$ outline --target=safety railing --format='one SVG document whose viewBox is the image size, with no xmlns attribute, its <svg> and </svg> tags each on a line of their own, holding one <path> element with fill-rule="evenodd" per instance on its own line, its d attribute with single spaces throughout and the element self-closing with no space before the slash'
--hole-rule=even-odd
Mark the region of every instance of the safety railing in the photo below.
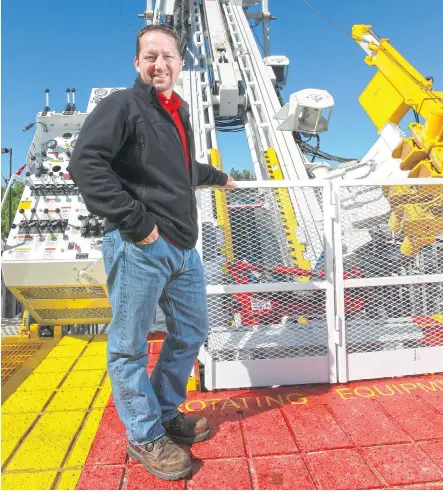
<svg viewBox="0 0 443 491">
<path fill-rule="evenodd" d="M 210 331 L 202 355 L 205 366 L 205 382 L 208 389 L 341 381 L 443 370 L 443 184 L 435 180 L 410 180 L 398 183 L 359 181 L 334 183 L 319 181 L 285 181 L 240 183 L 237 190 L 202 190 L 206 195 L 201 201 L 203 259 L 206 275 L 210 324 Z M 321 210 L 313 220 L 302 220 L 296 198 L 302 193 L 312 207 Z M 216 206 L 217 201 L 222 201 L 225 206 Z M 299 252 L 294 255 L 294 244 Z"/>
<path fill-rule="evenodd" d="M 326 184 L 276 181 L 278 182 L 240 183 L 241 188 L 229 191 L 208 189 L 201 192 L 211 194 L 203 199 L 202 203 L 223 201 L 224 206 L 203 206 L 201 212 L 202 219 L 203 259 L 206 275 L 210 324 L 210 329 L 205 348 L 205 382 L 208 388 L 257 386 L 299 382 L 324 382 L 330 380 L 330 372 L 335 370 L 335 348 L 333 342 L 333 318 L 329 319 L 326 312 L 333 308 L 333 283 L 331 254 L 332 234 L 331 223 L 325 220 L 323 214 L 330 200 L 330 190 Z M 314 221 L 297 220 L 297 197 L 302 194 L 310 199 L 314 208 L 322 210 Z"/>
<path fill-rule="evenodd" d="M 335 205 L 334 237 L 336 318 L 341 337 L 338 347 L 338 381 L 409 375 L 443 370 L 443 184 L 436 179 L 414 180 L 400 182 L 378 181 L 357 181 L 334 184 L 332 194 Z M 344 300 L 350 296 L 355 298 L 361 308 L 353 312 L 346 311 Z"/>
</svg>

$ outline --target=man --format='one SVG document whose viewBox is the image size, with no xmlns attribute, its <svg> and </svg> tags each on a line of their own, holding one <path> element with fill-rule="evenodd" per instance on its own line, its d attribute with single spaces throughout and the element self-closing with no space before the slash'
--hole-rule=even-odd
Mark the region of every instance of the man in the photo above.
<svg viewBox="0 0 443 491">
<path fill-rule="evenodd" d="M 128 455 L 142 463 L 148 471 L 164 479 L 181 479 L 191 472 L 190 456 L 175 443 L 190 443 L 205 440 L 211 431 L 205 418 L 183 415 L 177 408 L 185 400 L 187 382 L 201 346 L 208 333 L 208 318 L 203 267 L 195 246 L 198 234 L 196 202 L 194 191 L 197 185 L 217 185 L 232 189 L 237 185 L 231 177 L 210 166 L 197 163 L 194 156 L 194 145 L 187 104 L 172 91 L 182 66 L 177 36 L 165 26 L 145 26 L 138 34 L 135 67 L 139 75 L 132 89 L 117 91 L 101 101 L 87 119 L 77 141 L 69 168 L 90 212 L 106 218 L 103 252 L 109 296 L 113 312 L 108 334 L 108 371 L 111 379 L 115 404 L 128 436 Z M 154 319 L 156 304 L 164 310 L 168 331 L 158 362 L 150 378 L 147 374 L 147 336 Z"/>
</svg>

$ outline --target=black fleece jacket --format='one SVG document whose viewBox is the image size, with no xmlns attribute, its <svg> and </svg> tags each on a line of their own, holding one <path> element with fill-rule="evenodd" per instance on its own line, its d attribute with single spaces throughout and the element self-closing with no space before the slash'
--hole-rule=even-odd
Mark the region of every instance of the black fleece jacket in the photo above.
<svg viewBox="0 0 443 491">
<path fill-rule="evenodd" d="M 105 232 L 118 228 L 130 242 L 137 242 L 148 236 L 157 223 L 159 231 L 172 239 L 181 248 L 190 249 L 195 246 L 198 235 L 197 212 L 195 194 L 195 187 L 203 185 L 225 185 L 229 177 L 212 166 L 198 163 L 195 159 L 194 138 L 189 119 L 188 105 L 184 101 L 178 111 L 186 133 L 191 166 L 191 176 L 187 170 L 183 146 L 177 128 L 170 115 L 160 105 L 154 87 L 144 83 L 138 76 L 133 88 L 114 92 L 100 102 L 86 120 L 78 137 L 69 166 L 69 171 L 83 198 L 89 212 L 106 219 Z"/>
</svg>

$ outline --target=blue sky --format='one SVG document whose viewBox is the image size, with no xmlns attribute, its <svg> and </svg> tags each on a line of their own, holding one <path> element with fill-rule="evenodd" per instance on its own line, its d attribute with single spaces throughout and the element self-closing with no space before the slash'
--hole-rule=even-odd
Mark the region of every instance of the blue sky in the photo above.
<svg viewBox="0 0 443 491">
<path fill-rule="evenodd" d="M 21 0 L 17 1 L 7 0 L 2 3 L 2 89 L 1 100 L 2 134 L 1 147 L 13 147 L 14 170 L 22 165 L 33 135 L 33 129 L 24 134 L 23 129 L 45 105 L 44 88 L 51 88 L 51 108 L 62 111 L 66 103 L 66 88 L 76 87 L 78 109 L 85 112 L 91 87 L 132 86 L 136 74 L 133 65 L 136 32 L 144 23 L 136 16 L 145 9 L 146 0 L 78 0 L 74 2 Z M 285 54 L 290 59 L 289 80 L 283 95 L 286 103 L 291 92 L 307 88 L 327 89 L 336 100 L 329 133 L 322 135 L 322 150 L 342 156 L 361 157 L 377 138 L 375 128 L 356 99 L 374 74 L 374 69 L 364 65 L 364 51 L 349 36 L 335 29 L 320 18 L 300 0 L 269 0 L 270 10 L 279 19 L 271 23 L 271 54 Z M 375 32 L 382 37 L 389 37 L 393 45 L 425 76 L 431 75 L 435 78 L 434 88 L 443 90 L 443 31 L 441 27 L 443 0 L 428 0 L 424 3 L 411 0 L 309 0 L 314 7 L 336 23 L 349 30 L 357 23 L 372 24 Z M 219 138 L 224 168 L 252 168 L 244 134 L 227 134 Z M 8 155 L 2 157 L 2 174 L 8 176 Z"/>
</svg>

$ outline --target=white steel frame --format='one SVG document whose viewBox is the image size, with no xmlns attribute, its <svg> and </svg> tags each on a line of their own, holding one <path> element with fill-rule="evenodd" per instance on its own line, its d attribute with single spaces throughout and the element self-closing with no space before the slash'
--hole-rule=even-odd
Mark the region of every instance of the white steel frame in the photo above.
<svg viewBox="0 0 443 491">
<path fill-rule="evenodd" d="M 335 330 L 334 315 L 326 315 L 327 335 L 327 356 L 311 356 L 295 358 L 282 358 L 215 362 L 208 351 L 202 348 L 199 358 L 205 366 L 205 385 L 207 389 L 253 387 L 264 386 L 336 382 L 336 344 L 337 336 Z M 333 241 L 332 232 L 332 217 L 328 214 L 323 233 L 323 238 L 325 258 L 325 279 L 321 281 L 243 285 L 207 285 L 208 298 L 214 295 L 248 292 L 258 292 L 271 291 L 275 292 L 292 291 L 321 290 L 325 291 L 326 313 L 334 311 L 334 282 L 332 248 Z M 329 214 L 331 198 L 329 181 L 252 181 L 238 183 L 239 188 L 243 189 L 282 188 L 303 188 L 311 190 L 315 187 L 323 189 L 323 205 L 325 213 Z"/>
<path fill-rule="evenodd" d="M 443 272 L 439 274 L 414 275 L 353 279 L 343 279 L 342 227 L 340 201 L 340 188 L 345 187 L 360 186 L 425 185 L 443 185 L 443 179 L 412 179 L 392 181 L 386 180 L 364 180 L 342 181 L 335 183 L 328 181 L 278 181 L 238 182 L 239 188 L 268 188 L 287 187 L 322 188 L 324 216 L 323 239 L 325 258 L 325 281 L 315 281 L 304 283 L 278 283 L 246 285 L 207 285 L 208 298 L 214 295 L 239 293 L 244 292 L 322 290 L 326 291 L 326 311 L 328 356 L 321 356 L 231 361 L 214 361 L 209 353 L 203 348 L 199 357 L 205 366 L 205 385 L 209 390 L 218 389 L 315 383 L 343 383 L 352 380 L 402 376 L 443 371 L 443 346 L 412 348 L 362 353 L 348 353 L 346 341 L 346 324 L 344 298 L 345 289 L 395 285 L 443 283 Z"/>
<path fill-rule="evenodd" d="M 267 176 L 267 170 L 264 165 L 263 152 L 270 148 L 275 149 L 285 180 L 307 180 L 308 176 L 305 164 L 305 158 L 290 132 L 282 132 L 277 129 L 279 122 L 273 117 L 282 107 L 270 78 L 267 67 L 264 63 L 249 25 L 248 20 L 242 7 L 227 0 L 223 5 L 227 25 L 231 38 L 233 51 L 236 57 L 246 88 L 248 108 L 246 120 L 246 131 L 250 148 L 254 141 L 250 137 L 254 131 L 258 134 L 257 142 L 259 147 L 257 152 L 251 152 L 255 170 L 257 176 Z M 314 195 L 311 190 L 307 189 L 296 197 L 289 191 L 294 208 L 299 218 L 299 226 L 305 231 L 307 239 L 314 248 L 318 238 L 315 224 L 317 217 L 321 214 Z"/>
<path fill-rule="evenodd" d="M 345 290 L 349 288 L 364 288 L 378 286 L 417 284 L 443 283 L 443 274 L 432 274 L 412 276 L 379 277 L 373 278 L 349 279 L 343 279 L 343 259 L 340 190 L 344 187 L 349 188 L 353 186 L 380 186 L 443 185 L 443 179 L 425 179 L 379 180 L 363 179 L 365 180 L 342 181 L 332 183 L 332 196 L 334 207 L 334 246 L 335 272 L 335 292 L 336 308 L 335 317 L 336 331 L 340 334 L 337 349 L 337 370 L 338 382 L 345 382 L 355 380 L 402 376 L 443 371 L 443 346 L 412 348 L 362 353 L 347 353 L 346 324 L 344 300 Z"/>
</svg>

